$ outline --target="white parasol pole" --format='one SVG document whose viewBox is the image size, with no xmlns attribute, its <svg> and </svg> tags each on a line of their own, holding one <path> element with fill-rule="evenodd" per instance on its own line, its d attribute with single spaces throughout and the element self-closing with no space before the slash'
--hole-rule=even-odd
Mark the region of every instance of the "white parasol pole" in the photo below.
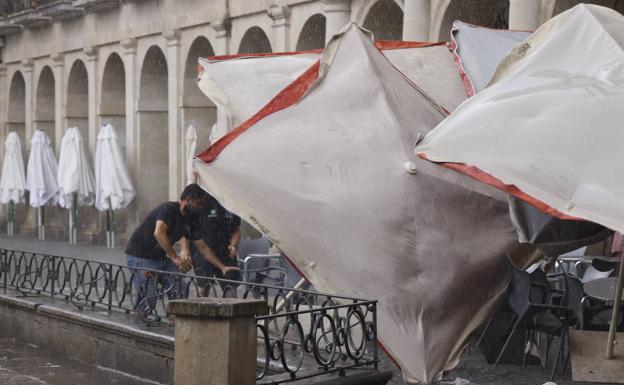
<svg viewBox="0 0 624 385">
<path fill-rule="evenodd" d="M 77 241 L 77 232 L 76 228 L 77 220 L 77 193 L 72 193 L 72 205 L 69 211 L 69 243 L 74 245 Z"/>
<path fill-rule="evenodd" d="M 38 239 L 41 240 L 45 240 L 45 213 L 44 206 L 39 206 L 38 209 Z"/>
<path fill-rule="evenodd" d="M 624 265 L 621 255 L 619 265 L 617 281 L 615 288 L 614 299 L 614 304 L 613 309 L 607 342 L 605 357 L 607 359 L 612 359 L 613 355 L 614 346 L 616 342 L 615 340 L 617 327 L 621 304 L 622 296 L 622 292 L 623 286 L 622 277 L 624 274 Z M 621 248 L 624 241 L 624 236 L 623 238 L 620 247 Z"/>
</svg>

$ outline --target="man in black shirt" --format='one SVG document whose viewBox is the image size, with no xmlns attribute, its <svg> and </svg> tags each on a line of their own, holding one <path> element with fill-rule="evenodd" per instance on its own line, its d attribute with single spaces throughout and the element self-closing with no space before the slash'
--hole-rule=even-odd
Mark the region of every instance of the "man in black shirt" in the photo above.
<svg viewBox="0 0 624 385">
<path fill-rule="evenodd" d="M 237 255 L 237 250 L 241 237 L 241 233 L 240 229 L 241 219 L 227 210 L 213 197 L 208 194 L 204 202 L 199 219 L 198 228 L 201 229 L 198 235 L 209 246 L 224 265 L 233 267 L 238 266 Z M 196 248 L 191 248 L 193 264 L 196 275 L 209 277 L 224 278 L 230 280 L 240 280 L 240 272 L 235 270 L 230 271 L 224 274 L 218 269 L 204 260 Z M 205 296 L 208 282 L 205 280 L 198 282 L 202 290 Z M 234 286 L 222 284 L 223 290 L 227 286 Z"/>
<path fill-rule="evenodd" d="M 126 248 L 128 266 L 143 269 L 136 272 L 133 284 L 137 293 L 136 305 L 140 305 L 143 298 L 151 298 L 154 294 L 154 282 L 150 285 L 147 281 L 150 274 L 144 270 L 180 271 L 184 273 L 190 270 L 192 266 L 188 251 L 182 251 L 179 256 L 173 248 L 175 243 L 183 239 L 191 240 L 194 247 L 206 261 L 213 265 L 223 274 L 239 269 L 236 267 L 226 266 L 204 242 L 198 235 L 198 216 L 207 195 L 197 184 L 191 184 L 185 188 L 180 197 L 179 202 L 166 202 L 158 206 L 150 212 L 145 220 L 133 233 Z M 148 308 L 146 302 L 138 311 L 144 311 Z M 149 306 L 153 307 L 156 299 L 152 299 Z M 187 242 L 180 242 L 185 246 Z"/>
</svg>

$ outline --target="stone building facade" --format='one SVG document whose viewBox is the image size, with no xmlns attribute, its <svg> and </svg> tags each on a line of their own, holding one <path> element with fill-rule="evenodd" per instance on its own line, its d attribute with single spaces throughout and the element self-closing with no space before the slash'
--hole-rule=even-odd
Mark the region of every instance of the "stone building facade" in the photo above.
<svg viewBox="0 0 624 385">
<path fill-rule="evenodd" d="M 22 141 L 26 158 L 34 128 L 48 132 L 57 153 L 66 127 L 77 126 L 88 144 L 90 158 L 94 153 L 97 133 L 102 124 L 112 123 L 121 138 L 130 172 L 137 189 L 137 198 L 119 218 L 122 232 L 132 228 L 152 206 L 164 200 L 175 199 L 185 184 L 185 129 L 191 123 L 197 128 L 199 137 L 198 150 L 208 146 L 212 127 L 218 120 L 218 111 L 198 89 L 195 82 L 198 57 L 242 53 L 289 51 L 322 48 L 327 40 L 348 22 L 353 21 L 371 30 L 378 39 L 433 41 L 448 39 L 451 24 L 454 19 L 492 27 L 532 30 L 554 15 L 574 5 L 578 0 L 51 0 L 3 0 L 4 13 L 0 20 L 0 35 L 2 39 L 0 74 L 0 140 L 10 131 L 17 131 Z M 81 239 L 101 239 L 101 218 L 93 208 L 80 209 Z M 58 238 L 64 237 L 66 215 L 60 208 L 49 208 L 49 222 Z M 17 229 L 25 233 L 34 228 L 34 209 L 19 205 Z M 618 1 L 593 1 L 608 6 L 617 6 Z M 6 211 L 1 211 L 0 224 L 6 222 Z M 231 128 L 219 126 L 220 133 Z"/>
</svg>

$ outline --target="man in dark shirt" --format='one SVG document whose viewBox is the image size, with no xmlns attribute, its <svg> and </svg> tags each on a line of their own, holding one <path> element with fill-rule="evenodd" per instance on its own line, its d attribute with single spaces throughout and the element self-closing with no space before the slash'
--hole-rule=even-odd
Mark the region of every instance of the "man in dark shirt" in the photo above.
<svg viewBox="0 0 624 385">
<path fill-rule="evenodd" d="M 154 283 L 148 285 L 147 281 L 151 274 L 144 270 L 159 270 L 175 272 L 179 271 L 184 273 L 190 270 L 192 266 L 188 251 L 183 251 L 178 255 L 173 247 L 175 243 L 183 239 L 191 240 L 194 247 L 204 259 L 217 268 L 223 275 L 238 268 L 225 265 L 204 242 L 198 235 L 198 216 L 207 195 L 197 184 L 191 184 L 185 188 L 180 197 L 179 202 L 166 202 L 158 206 L 150 212 L 144 221 L 133 233 L 126 248 L 128 266 L 133 268 L 146 269 L 136 271 L 133 285 L 137 293 L 136 306 L 140 305 L 143 298 L 151 298 L 155 292 Z M 155 305 L 155 298 L 148 304 L 144 302 L 138 310 L 143 311 Z M 186 246 L 186 241 L 181 243 Z"/>
<path fill-rule="evenodd" d="M 199 221 L 198 228 L 201 229 L 197 236 L 202 238 L 205 243 L 209 246 L 224 265 L 233 267 L 238 266 L 237 257 L 237 250 L 241 237 L 240 227 L 241 219 L 227 210 L 221 205 L 217 201 L 214 197 L 207 195 L 199 217 Z M 225 274 L 221 271 L 205 261 L 201 256 L 197 249 L 192 247 L 192 260 L 196 275 L 201 276 L 221 278 L 232 280 L 240 280 L 240 272 L 235 270 L 230 271 Z M 204 295 L 206 295 L 206 288 L 209 283 L 206 280 L 198 282 Z M 233 285 L 222 284 L 221 286 L 224 290 L 227 286 L 234 287 Z"/>
</svg>

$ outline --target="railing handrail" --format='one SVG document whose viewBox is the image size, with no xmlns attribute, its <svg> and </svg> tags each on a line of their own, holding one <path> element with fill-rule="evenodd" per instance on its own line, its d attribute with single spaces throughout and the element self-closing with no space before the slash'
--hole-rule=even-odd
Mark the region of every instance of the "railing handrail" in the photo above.
<svg viewBox="0 0 624 385">
<path fill-rule="evenodd" d="M 3 251 L 15 253 L 24 253 L 49 257 L 67 260 L 73 260 L 88 263 L 111 266 L 119 268 L 130 268 L 136 270 L 148 271 L 153 272 L 170 275 L 175 275 L 188 278 L 192 278 L 204 280 L 208 280 L 225 283 L 237 284 L 250 284 L 249 282 L 239 281 L 220 278 L 199 276 L 192 274 L 159 270 L 155 269 L 150 269 L 138 267 L 130 267 L 126 265 L 119 264 L 94 260 L 90 260 L 71 256 L 62 256 L 53 254 L 38 252 L 24 251 L 4 248 L 0 248 L 0 251 Z M 269 289 L 282 290 L 304 294 L 311 294 L 320 296 L 329 297 L 336 299 L 351 301 L 377 301 L 364 298 L 343 296 L 330 293 L 290 288 L 284 286 L 280 286 L 257 283 L 252 283 L 253 286 Z"/>
</svg>

